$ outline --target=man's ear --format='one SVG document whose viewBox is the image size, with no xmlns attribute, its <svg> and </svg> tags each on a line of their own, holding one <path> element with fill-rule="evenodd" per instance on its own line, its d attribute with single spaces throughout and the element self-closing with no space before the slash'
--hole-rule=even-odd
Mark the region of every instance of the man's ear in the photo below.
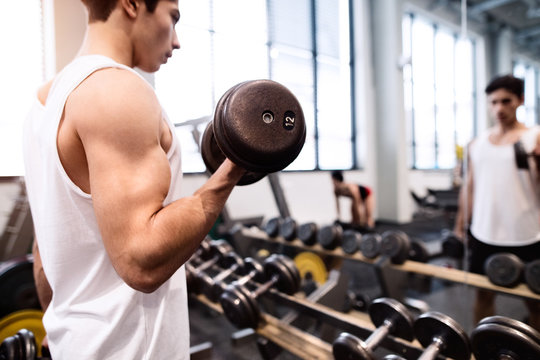
<svg viewBox="0 0 540 360">
<path fill-rule="evenodd" d="M 139 0 L 119 0 L 121 4 L 121 6 L 123 10 L 128 16 L 133 18 L 137 16 L 138 12 L 140 11 L 141 5 Z"/>
</svg>

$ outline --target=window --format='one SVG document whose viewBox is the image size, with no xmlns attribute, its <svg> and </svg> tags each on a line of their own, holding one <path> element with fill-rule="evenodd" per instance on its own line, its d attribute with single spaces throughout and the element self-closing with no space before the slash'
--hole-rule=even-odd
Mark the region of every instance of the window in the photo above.
<svg viewBox="0 0 540 360">
<path fill-rule="evenodd" d="M 202 134 L 218 100 L 225 91 L 241 81 L 264 78 L 275 80 L 288 87 L 296 96 L 302 105 L 308 132 L 303 150 L 296 160 L 289 166 L 287 170 L 340 169 L 355 168 L 353 121 L 351 109 L 351 74 L 349 12 L 349 0 L 306 0 L 293 2 L 285 0 L 186 0 L 181 2 L 182 17 L 177 27 L 181 48 L 155 75 L 156 91 L 171 119 L 177 126 L 177 132 L 183 145 L 183 166 L 185 172 L 202 172 L 205 168 L 198 149 L 197 140 Z"/>
<path fill-rule="evenodd" d="M 2 102 L 0 106 L 0 153 L 2 157 L 0 163 L 0 176 L 23 176 L 22 141 L 22 125 L 27 112 L 29 110 L 37 88 L 44 80 L 44 62 L 42 28 L 42 17 L 41 0 L 28 0 L 26 1 L 6 1 L 0 2 L 0 44 L 2 44 L 2 55 L 0 59 L 0 98 Z"/>
<path fill-rule="evenodd" d="M 524 106 L 520 106 L 517 111 L 518 120 L 524 123 L 528 126 L 532 126 L 538 123 L 538 96 L 539 82 L 540 80 L 538 74 L 539 70 L 538 67 L 533 66 L 522 61 L 517 61 L 514 65 L 514 76 L 518 77 L 524 80 Z"/>
<path fill-rule="evenodd" d="M 410 166 L 414 169 L 450 169 L 456 165 L 456 151 L 458 146 L 464 146 L 473 136 L 474 128 L 476 99 L 475 98 L 475 75 L 473 69 L 475 45 L 471 39 L 461 39 L 455 31 L 408 12 L 403 18 L 403 53 L 411 60 L 404 68 L 404 83 L 405 107 L 409 131 L 409 152 Z"/>
</svg>

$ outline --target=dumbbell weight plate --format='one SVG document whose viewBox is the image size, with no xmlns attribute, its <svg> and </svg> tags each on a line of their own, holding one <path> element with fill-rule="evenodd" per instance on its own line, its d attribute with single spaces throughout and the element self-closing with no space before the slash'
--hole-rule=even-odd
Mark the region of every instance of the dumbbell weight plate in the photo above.
<svg viewBox="0 0 540 360">
<path fill-rule="evenodd" d="M 265 275 L 268 280 L 277 275 L 277 281 L 274 287 L 283 293 L 291 295 L 295 293 L 299 290 L 301 279 L 300 274 L 293 260 L 287 257 L 277 254 L 273 254 L 264 261 L 264 269 Z"/>
<path fill-rule="evenodd" d="M 423 242 L 419 240 L 411 240 L 410 246 L 409 257 L 410 260 L 425 263 L 429 261 L 429 253 L 427 248 Z"/>
<path fill-rule="evenodd" d="M 220 301 L 224 314 L 231 323 L 238 328 L 254 328 L 258 323 L 260 316 L 260 312 L 258 307 L 247 288 L 241 285 L 239 286 L 233 283 L 225 288 L 224 292 L 221 294 Z"/>
<path fill-rule="evenodd" d="M 496 323 L 489 323 L 479 325 L 471 332 L 471 340 L 472 350 L 476 360 L 507 359 L 540 359 L 540 345 L 534 341 L 525 334 L 515 329 Z"/>
<path fill-rule="evenodd" d="M 512 328 L 524 334 L 534 341 L 540 346 L 540 333 L 536 330 L 530 326 L 524 323 L 514 319 L 502 316 L 492 316 L 482 319 L 477 325 L 490 324 L 497 324 Z"/>
<path fill-rule="evenodd" d="M 339 244 L 341 240 L 343 231 L 342 227 L 334 224 L 332 225 L 323 226 L 318 232 L 317 235 L 317 240 L 320 245 L 324 248 L 330 250 L 334 250 Z"/>
<path fill-rule="evenodd" d="M 396 264 L 402 264 L 408 259 L 410 248 L 410 241 L 408 237 L 403 231 L 390 230 L 383 233 L 381 237 L 381 255 L 385 255 L 391 258 L 391 261 Z"/>
<path fill-rule="evenodd" d="M 381 245 L 381 235 L 374 233 L 364 234 L 364 235 L 360 244 L 360 249 L 363 256 L 369 259 L 373 259 L 377 257 L 380 253 Z"/>
<path fill-rule="evenodd" d="M 279 230 L 283 219 L 279 217 L 276 217 L 269 219 L 265 225 L 265 229 L 264 229 L 267 235 L 271 237 L 275 237 L 279 235 Z"/>
<path fill-rule="evenodd" d="M 525 267 L 524 274 L 525 281 L 530 290 L 536 293 L 540 294 L 540 259 L 538 259 L 528 263 Z"/>
<path fill-rule="evenodd" d="M 202 136 L 201 143 L 201 154 L 207 170 L 212 174 L 216 171 L 225 159 L 225 156 L 216 141 L 213 126 L 213 122 L 209 122 Z M 248 185 L 258 181 L 267 175 L 266 173 L 246 171 L 246 172 L 236 185 Z"/>
<path fill-rule="evenodd" d="M 349 254 L 353 254 L 357 252 L 360 246 L 360 244 L 362 239 L 362 235 L 357 231 L 350 229 L 349 230 L 345 230 L 343 233 L 342 240 L 342 248 L 345 253 Z"/>
<path fill-rule="evenodd" d="M 234 162 L 247 169 L 253 171 L 269 173 L 281 170 L 291 163 L 301 151 L 305 140 L 306 132 L 303 111 L 296 97 L 284 86 L 274 81 L 265 79 L 244 82 L 237 85 L 223 100 L 223 106 L 216 109 L 214 120 L 214 130 L 217 142 L 224 154 Z"/>
<path fill-rule="evenodd" d="M 33 333 L 26 329 L 20 329 L 15 336 L 19 338 L 22 350 L 22 355 L 23 355 L 22 359 L 29 360 L 34 360 L 37 354 L 35 337 Z"/>
<path fill-rule="evenodd" d="M 511 253 L 497 253 L 488 258 L 485 263 L 485 272 L 488 278 L 493 284 L 504 287 L 514 287 L 518 285 L 522 278 L 523 268 L 524 266 L 521 260 L 515 255 Z"/>
<path fill-rule="evenodd" d="M 297 226 L 296 222 L 293 218 L 289 217 L 286 217 L 282 222 L 279 227 L 279 233 L 285 240 L 290 241 L 294 240 L 296 238 L 297 234 Z"/>
<path fill-rule="evenodd" d="M 297 233 L 299 239 L 306 245 L 310 246 L 315 244 L 316 242 L 317 237 L 318 227 L 315 223 L 309 222 L 311 223 L 307 223 L 301 224 L 298 228 Z"/>
<path fill-rule="evenodd" d="M 369 314 L 372 322 L 376 328 L 384 324 L 385 320 L 393 320 L 393 326 L 391 330 L 391 335 L 411 341 L 414 339 L 413 324 L 413 319 L 406 307 L 395 299 L 389 298 L 379 298 L 374 300 L 369 307 Z"/>
<path fill-rule="evenodd" d="M 334 341 L 332 345 L 334 359 L 348 359 L 352 360 L 357 359 L 368 359 L 373 358 L 362 345 L 362 341 L 353 335 L 343 332 Z"/>
<path fill-rule="evenodd" d="M 470 360 L 470 344 L 466 333 L 460 325 L 448 316 L 437 312 L 428 312 L 419 316 L 414 323 L 414 332 L 416 337 L 423 347 L 429 346 L 432 342 L 434 338 L 439 337 L 443 339 L 444 345 L 441 354 L 456 360 Z"/>
</svg>

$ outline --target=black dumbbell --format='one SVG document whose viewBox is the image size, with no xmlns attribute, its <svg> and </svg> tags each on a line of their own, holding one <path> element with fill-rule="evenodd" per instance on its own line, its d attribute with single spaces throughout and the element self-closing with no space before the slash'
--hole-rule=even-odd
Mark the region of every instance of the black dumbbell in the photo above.
<svg viewBox="0 0 540 360">
<path fill-rule="evenodd" d="M 280 226 L 283 221 L 283 218 L 279 216 L 275 217 L 273 217 L 269 219 L 266 223 L 264 227 L 264 230 L 269 237 L 277 237 L 279 234 Z"/>
<path fill-rule="evenodd" d="M 312 222 L 307 222 L 309 223 L 304 223 L 299 226 L 297 230 L 297 235 L 300 240 L 307 246 L 311 246 L 315 244 L 317 240 L 318 227 L 316 223 Z"/>
<path fill-rule="evenodd" d="M 350 254 L 354 254 L 360 249 L 360 245 L 362 240 L 362 235 L 359 231 L 351 229 L 343 230 L 342 241 L 341 239 L 342 244 L 342 248 L 345 253 Z"/>
<path fill-rule="evenodd" d="M 471 353 L 469 340 L 465 331 L 457 322 L 447 315 L 435 311 L 422 314 L 414 321 L 414 333 L 417 339 L 425 349 L 418 360 L 434 360 L 440 355 L 457 360 L 469 360 Z"/>
<path fill-rule="evenodd" d="M 214 270 L 214 274 L 210 273 L 211 268 L 197 276 L 197 287 L 206 297 L 210 299 L 212 288 L 216 282 L 222 281 L 234 273 L 241 275 L 245 275 L 245 263 L 243 258 L 234 252 L 232 252 L 225 255 L 219 262 L 219 267 Z"/>
<path fill-rule="evenodd" d="M 295 293 L 299 290 L 300 284 L 300 275 L 298 270 L 295 265 L 293 260 L 283 255 L 274 254 L 264 260 L 264 271 L 267 282 L 261 284 L 252 292 L 245 286 L 234 282 L 226 287 L 220 298 L 220 302 L 225 315 L 233 325 L 239 328 L 255 328 L 258 324 L 260 316 L 260 311 L 256 299 L 261 295 L 273 287 L 282 292 L 290 295 Z"/>
<path fill-rule="evenodd" d="M 197 279 L 199 275 L 207 269 L 217 264 L 224 259 L 227 254 L 234 252 L 232 246 L 224 240 L 211 240 L 209 247 L 209 254 L 210 258 L 201 263 L 196 263 L 201 259 L 193 258 L 188 262 L 186 262 L 186 277 L 187 285 L 190 289 L 196 293 L 200 292 Z"/>
<path fill-rule="evenodd" d="M 6 338 L 0 345 L 0 359 L 5 360 L 32 360 L 36 359 L 37 355 L 36 343 L 34 334 L 30 331 L 26 329 L 21 329 L 14 335 Z"/>
<path fill-rule="evenodd" d="M 482 319 L 471 333 L 471 343 L 472 351 L 476 360 L 485 360 L 489 359 L 502 360 L 533 359 L 540 359 L 540 333 L 531 327 L 519 321 L 507 317 L 499 316 L 493 316 Z"/>
<path fill-rule="evenodd" d="M 522 283 L 523 275 L 524 265 L 521 259 L 514 254 L 505 252 L 494 254 L 487 258 L 484 264 L 484 270 L 488 278 L 493 284 L 504 287 L 509 287 L 509 288 L 517 286 L 521 281 Z"/>
<path fill-rule="evenodd" d="M 291 241 L 297 238 L 297 224 L 295 220 L 291 217 L 285 217 L 279 226 L 279 235 L 288 241 Z"/>
<path fill-rule="evenodd" d="M 337 224 L 332 224 L 321 227 L 317 233 L 317 242 L 324 248 L 328 250 L 333 250 L 341 245 L 342 238 L 343 234 L 343 229 L 341 225 Z"/>
<path fill-rule="evenodd" d="M 247 274 L 235 280 L 234 283 L 240 285 L 244 285 L 251 281 L 259 282 L 259 283 L 264 281 L 264 267 L 260 262 L 253 258 L 249 257 L 244 259 L 244 270 Z M 225 289 L 229 284 L 223 280 L 219 281 L 215 281 L 212 287 L 208 296 L 210 300 L 215 302 L 219 301 L 220 297 L 225 290 Z"/>
<path fill-rule="evenodd" d="M 525 264 L 524 275 L 525 282 L 530 290 L 540 295 L 540 259 L 538 259 Z"/>
<path fill-rule="evenodd" d="M 213 120 L 207 125 L 201 140 L 201 153 L 205 164 L 210 173 L 214 173 L 226 157 L 247 170 L 247 172 L 237 185 L 245 185 L 253 183 L 263 178 L 266 174 L 271 173 L 284 169 L 298 156 L 305 142 L 306 130 L 303 112 L 300 103 L 292 93 L 284 86 L 274 81 L 262 79 L 243 82 L 231 87 L 220 99 L 216 107 Z"/>
<path fill-rule="evenodd" d="M 413 317 L 404 305 L 396 300 L 389 298 L 380 298 L 374 300 L 369 307 L 369 314 L 372 322 L 377 327 L 368 338 L 364 342 L 355 336 L 345 332 L 340 334 L 333 343 L 333 354 L 336 359 L 367 359 L 371 360 L 375 359 L 373 352 L 388 335 L 391 335 L 411 341 L 413 340 Z"/>
<path fill-rule="evenodd" d="M 410 240 L 407 234 L 402 231 L 396 230 L 386 230 L 380 237 L 375 233 L 365 234 L 360 245 L 361 252 L 366 257 L 372 259 L 380 255 L 391 260 L 392 263 L 397 264 L 403 264 L 408 259 L 410 250 Z"/>
</svg>

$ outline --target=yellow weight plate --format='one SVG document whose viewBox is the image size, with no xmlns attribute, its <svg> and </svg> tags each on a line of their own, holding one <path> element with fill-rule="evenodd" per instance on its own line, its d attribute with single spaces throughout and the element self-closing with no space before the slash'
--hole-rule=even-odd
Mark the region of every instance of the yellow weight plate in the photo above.
<svg viewBox="0 0 540 360">
<path fill-rule="evenodd" d="M 24 329 L 31 331 L 34 335 L 36 340 L 38 356 L 41 356 L 41 344 L 46 333 L 42 323 L 43 312 L 35 309 L 28 309 L 14 312 L 0 319 L 0 343 L 6 338 L 15 335 L 19 330 Z"/>
<path fill-rule="evenodd" d="M 328 275 L 326 267 L 322 259 L 317 255 L 311 252 L 301 252 L 293 259 L 303 279 L 309 271 L 312 275 L 314 281 L 320 285 L 326 282 Z"/>
</svg>

